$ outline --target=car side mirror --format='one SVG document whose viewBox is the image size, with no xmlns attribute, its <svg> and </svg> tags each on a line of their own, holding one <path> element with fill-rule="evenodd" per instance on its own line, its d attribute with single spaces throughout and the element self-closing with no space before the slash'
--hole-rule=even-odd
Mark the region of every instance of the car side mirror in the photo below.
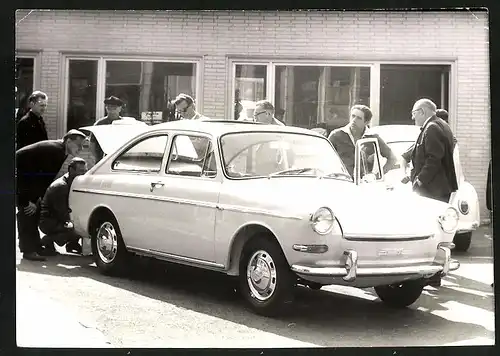
<svg viewBox="0 0 500 356">
<path fill-rule="evenodd" d="M 383 180 L 384 176 L 383 167 L 381 161 L 381 156 L 378 141 L 376 138 L 364 138 L 366 139 L 361 139 L 356 142 L 355 151 L 355 156 L 354 179 L 356 185 L 363 183 L 371 183 Z"/>
</svg>

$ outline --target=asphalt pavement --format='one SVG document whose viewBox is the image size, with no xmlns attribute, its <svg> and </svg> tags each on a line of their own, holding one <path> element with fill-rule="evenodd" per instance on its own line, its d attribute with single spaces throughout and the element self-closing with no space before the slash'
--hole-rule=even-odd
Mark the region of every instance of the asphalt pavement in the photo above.
<svg viewBox="0 0 500 356">
<path fill-rule="evenodd" d="M 493 267 L 492 233 L 489 226 L 482 226 L 474 233 L 472 246 L 468 252 L 452 254 L 461 262 L 461 268 L 445 277 L 441 289 L 427 287 L 419 300 L 408 308 L 401 310 L 390 309 L 380 302 L 373 290 L 331 286 L 318 291 L 298 287 L 294 308 L 289 316 L 274 319 L 257 316 L 247 309 L 240 295 L 235 292 L 231 280 L 220 274 L 137 259 L 131 273 L 122 278 L 103 276 L 97 270 L 91 258 L 67 254 L 49 258 L 45 263 L 22 260 L 17 250 L 17 346 L 58 347 L 247 347 L 256 348 L 279 347 L 433 346 L 452 345 L 493 345 L 495 340 L 494 323 Z"/>
</svg>

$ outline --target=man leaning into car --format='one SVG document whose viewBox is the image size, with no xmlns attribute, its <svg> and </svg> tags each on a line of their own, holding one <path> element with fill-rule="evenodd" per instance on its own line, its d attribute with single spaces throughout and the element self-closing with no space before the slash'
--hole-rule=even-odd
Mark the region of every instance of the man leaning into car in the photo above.
<svg viewBox="0 0 500 356">
<path fill-rule="evenodd" d="M 354 105 L 350 111 L 350 121 L 346 126 L 333 130 L 328 137 L 330 141 L 334 146 L 351 176 L 354 176 L 355 148 L 355 144 L 359 139 L 368 138 L 376 138 L 379 144 L 381 155 L 387 159 L 387 161 L 383 168 L 384 174 L 392 169 L 397 161 L 397 157 L 379 135 L 370 133 L 368 124 L 369 125 L 371 121 L 372 115 L 370 108 L 364 105 Z"/>
</svg>

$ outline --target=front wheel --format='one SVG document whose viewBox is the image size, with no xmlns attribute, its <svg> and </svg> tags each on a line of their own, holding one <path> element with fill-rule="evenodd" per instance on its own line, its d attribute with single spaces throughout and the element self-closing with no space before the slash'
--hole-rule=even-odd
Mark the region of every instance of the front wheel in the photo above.
<svg viewBox="0 0 500 356">
<path fill-rule="evenodd" d="M 466 252 L 469 249 L 471 244 L 472 232 L 467 232 L 465 233 L 457 233 L 454 238 L 453 242 L 455 243 L 455 250 L 462 252 Z"/>
<path fill-rule="evenodd" d="M 294 275 L 290 270 L 287 262 L 279 245 L 274 241 L 264 238 L 254 238 L 245 245 L 240 262 L 240 289 L 244 297 L 256 313 L 265 316 L 275 316 L 283 313 L 293 300 Z"/>
<path fill-rule="evenodd" d="M 93 257 L 99 270 L 104 274 L 117 274 L 121 272 L 125 269 L 127 257 L 127 251 L 123 241 L 119 227 L 115 218 L 109 215 L 100 219 L 93 232 L 91 244 Z"/>
<path fill-rule="evenodd" d="M 412 281 L 407 281 L 397 284 L 387 285 L 374 287 L 375 291 L 380 299 L 386 304 L 392 307 L 401 308 L 407 307 L 415 302 L 421 295 L 424 287 L 424 283 L 420 280 L 410 280 Z"/>
</svg>

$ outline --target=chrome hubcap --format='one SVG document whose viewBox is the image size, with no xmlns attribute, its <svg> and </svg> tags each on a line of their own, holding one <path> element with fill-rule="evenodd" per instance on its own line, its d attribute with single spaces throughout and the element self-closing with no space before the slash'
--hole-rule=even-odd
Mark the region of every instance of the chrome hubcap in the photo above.
<svg viewBox="0 0 500 356">
<path fill-rule="evenodd" d="M 116 230 L 112 224 L 108 222 L 104 222 L 100 227 L 97 233 L 97 248 L 98 254 L 101 260 L 105 263 L 111 263 L 115 259 L 117 251 L 118 241 Z"/>
<path fill-rule="evenodd" d="M 260 301 L 265 301 L 272 297 L 276 288 L 277 276 L 275 264 L 271 256 L 266 251 L 260 250 L 253 254 L 249 261 L 247 268 L 247 281 L 252 297 Z"/>
</svg>

